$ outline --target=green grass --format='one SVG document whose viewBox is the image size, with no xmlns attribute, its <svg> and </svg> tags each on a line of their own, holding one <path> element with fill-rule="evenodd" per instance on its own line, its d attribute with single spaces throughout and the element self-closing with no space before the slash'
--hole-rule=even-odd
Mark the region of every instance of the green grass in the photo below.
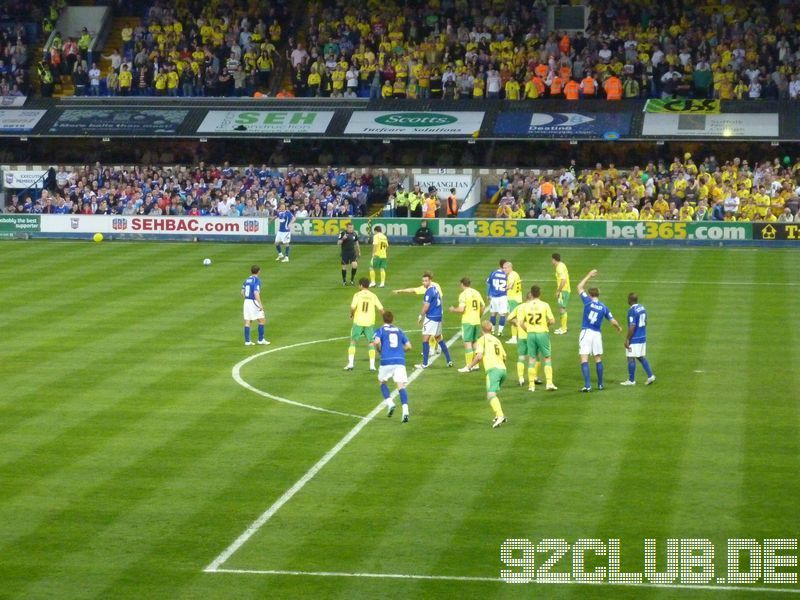
<svg viewBox="0 0 800 600">
<path fill-rule="evenodd" d="M 356 419 L 281 404 L 238 386 L 230 375 L 233 365 L 264 348 L 242 346 L 239 288 L 253 262 L 261 262 L 271 351 L 242 367 L 242 377 L 253 386 L 277 396 L 346 413 L 369 414 L 381 397 L 361 346 L 355 372 L 343 373 L 347 341 L 327 341 L 280 351 L 286 345 L 347 335 L 351 288 L 342 289 L 334 246 L 296 246 L 290 264 L 278 264 L 269 245 L 26 241 L 0 244 L 0 598 L 531 598 L 692 598 L 771 597 L 773 592 L 698 589 L 520 585 L 493 582 L 206 573 L 202 570 L 358 423 Z M 407 426 L 379 414 L 222 566 L 232 569 L 500 577 L 500 546 L 506 538 L 621 539 L 623 570 L 642 571 L 643 539 L 657 538 L 662 563 L 666 538 L 708 538 L 717 545 L 716 568 L 724 574 L 727 538 L 800 537 L 800 334 L 794 320 L 800 312 L 800 270 L 795 252 L 787 250 L 560 248 L 575 284 L 588 269 L 598 267 L 602 296 L 620 320 L 625 318 L 627 292 L 637 290 L 650 315 L 648 353 L 659 380 L 655 386 L 619 387 L 626 374 L 621 336 L 605 331 L 607 391 L 582 396 L 577 351 L 580 300 L 573 296 L 569 335 L 552 337 L 557 392 L 530 394 L 514 385 L 514 349 L 508 345 L 510 376 L 500 396 L 510 423 L 493 431 L 481 374 L 460 375 L 438 361 L 409 387 L 413 419 Z M 451 305 L 463 274 L 481 283 L 500 257 L 512 259 L 525 284 L 541 283 L 550 302 L 555 288 L 549 247 L 392 247 L 388 287 L 416 286 L 423 269 L 433 271 Z M 377 291 L 402 328 L 415 329 L 420 300 Z M 412 362 L 418 357 L 419 333 L 412 332 Z M 458 367 L 464 362 L 459 341 L 452 348 Z M 448 338 L 459 322 L 447 315 Z M 554 570 L 569 571 L 569 554 Z"/>
</svg>

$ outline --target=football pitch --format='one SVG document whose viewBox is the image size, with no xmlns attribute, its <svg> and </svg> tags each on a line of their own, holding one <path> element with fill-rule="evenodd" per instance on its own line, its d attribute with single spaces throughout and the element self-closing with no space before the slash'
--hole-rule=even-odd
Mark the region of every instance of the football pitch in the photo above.
<svg viewBox="0 0 800 600">
<path fill-rule="evenodd" d="M 440 357 L 426 371 L 409 370 L 410 423 L 386 418 L 375 374 L 368 370 L 366 346 L 360 341 L 354 371 L 346 372 L 349 303 L 355 288 L 342 288 L 336 245 L 292 247 L 291 263 L 277 263 L 272 245 L 58 241 L 21 241 L 0 243 L 0 598 L 759 598 L 800 597 L 800 585 L 766 578 L 769 539 L 787 540 L 768 569 L 796 575 L 800 521 L 800 264 L 795 250 L 468 246 L 390 247 L 387 288 L 375 290 L 414 344 L 407 363 L 420 362 L 419 296 L 392 296 L 390 289 L 416 286 L 427 269 L 443 287 L 445 307 L 457 302 L 459 278 L 469 275 L 479 292 L 500 258 L 512 260 L 526 288 L 538 283 L 554 309 L 555 277 L 549 254 L 558 250 L 571 272 L 570 333 L 552 338 L 556 392 L 530 392 L 516 384 L 515 347 L 507 344 L 509 375 L 499 396 L 509 423 L 492 430 L 483 373 L 458 374 L 464 360 L 457 315 L 445 313 L 445 332 L 456 366 L 448 369 Z M 583 395 L 576 343 L 582 307 L 574 287 L 594 267 L 602 298 L 624 326 L 627 293 L 634 290 L 648 310 L 648 355 L 658 380 L 647 387 L 640 367 L 635 388 L 618 385 L 627 375 L 622 336 L 604 326 L 606 390 Z M 261 265 L 269 347 L 243 346 L 240 288 L 253 262 Z M 681 571 L 661 585 L 609 584 L 616 541 L 629 583 L 645 568 L 645 540 L 656 540 L 658 572 L 669 572 L 667 548 L 679 539 Z M 730 539 L 755 540 L 758 545 L 755 584 L 731 585 L 727 552 Z M 538 580 L 563 577 L 569 584 L 509 584 L 500 577 L 503 568 Z M 575 583 L 576 557 L 583 555 L 585 572 L 604 575 L 604 585 Z M 519 547 L 503 565 L 500 548 L 511 538 Z M 525 551 L 534 567 L 518 565 Z"/>
</svg>

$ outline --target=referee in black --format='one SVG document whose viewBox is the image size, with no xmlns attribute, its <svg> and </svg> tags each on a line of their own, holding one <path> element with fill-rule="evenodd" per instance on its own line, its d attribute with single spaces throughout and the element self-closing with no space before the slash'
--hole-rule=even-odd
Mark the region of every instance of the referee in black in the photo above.
<svg viewBox="0 0 800 600">
<path fill-rule="evenodd" d="M 348 222 L 345 230 L 340 232 L 337 242 L 341 249 L 341 273 L 343 286 L 347 286 L 347 266 L 350 265 L 350 285 L 353 287 L 358 266 L 357 261 L 360 256 L 360 249 L 358 235 L 354 230 L 353 222 Z"/>
</svg>

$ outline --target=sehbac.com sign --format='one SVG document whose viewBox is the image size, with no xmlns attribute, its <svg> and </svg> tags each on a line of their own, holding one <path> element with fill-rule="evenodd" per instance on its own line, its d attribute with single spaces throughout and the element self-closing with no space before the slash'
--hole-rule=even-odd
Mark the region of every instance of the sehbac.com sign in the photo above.
<svg viewBox="0 0 800 600">
<path fill-rule="evenodd" d="M 377 111 L 354 111 L 343 133 L 348 134 L 386 136 L 425 136 L 432 135 L 470 137 L 477 134 L 483 121 L 485 113 L 473 111 L 455 112 L 422 112 L 400 111 L 391 112 Z"/>
</svg>

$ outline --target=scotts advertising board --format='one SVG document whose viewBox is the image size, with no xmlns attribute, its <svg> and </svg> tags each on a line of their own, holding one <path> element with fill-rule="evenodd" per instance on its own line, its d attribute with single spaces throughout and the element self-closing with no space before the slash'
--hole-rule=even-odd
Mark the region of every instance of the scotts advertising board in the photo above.
<svg viewBox="0 0 800 600">
<path fill-rule="evenodd" d="M 325 133 L 331 120 L 336 112 L 332 111 L 318 111 L 304 110 L 300 111 L 262 110 L 210 110 L 198 128 L 196 133 L 248 135 L 282 134 L 320 134 Z"/>
<path fill-rule="evenodd" d="M 506 136 L 576 138 L 599 138 L 611 140 L 629 136 L 631 125 L 631 114 L 619 112 L 594 113 L 590 112 L 577 113 L 569 112 L 505 112 L 498 115 L 494 128 L 494 134 Z"/>
<path fill-rule="evenodd" d="M 436 136 L 477 137 L 479 131 L 484 118 L 485 112 L 421 112 L 399 111 L 394 112 L 372 111 L 354 111 L 343 133 L 348 134 L 403 137 L 408 136 Z"/>
</svg>

